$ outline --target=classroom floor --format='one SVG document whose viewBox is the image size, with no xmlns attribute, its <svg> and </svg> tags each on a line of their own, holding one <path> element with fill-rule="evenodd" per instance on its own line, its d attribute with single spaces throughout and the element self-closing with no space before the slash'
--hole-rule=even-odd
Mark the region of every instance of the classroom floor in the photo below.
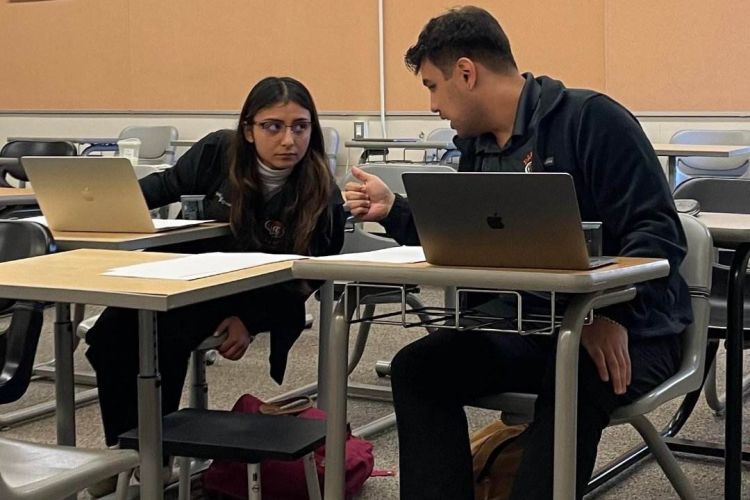
<svg viewBox="0 0 750 500">
<path fill-rule="evenodd" d="M 290 354 L 289 366 L 284 384 L 280 388 L 268 377 L 268 361 L 269 344 L 267 336 L 260 334 L 243 359 L 235 362 L 220 358 L 216 364 L 208 368 L 210 407 L 229 409 L 241 394 L 250 392 L 264 399 L 314 381 L 316 376 L 318 331 L 317 326 L 318 303 L 311 298 L 307 309 L 315 318 L 314 328 L 305 331 Z M 678 498 L 662 472 L 651 458 L 647 461 L 586 497 L 593 499 Z M 392 326 L 375 325 L 362 360 L 352 376 L 353 381 L 371 384 L 388 384 L 387 379 L 378 379 L 373 367 L 376 361 L 389 359 L 403 345 L 425 334 L 421 328 L 407 330 Z M 723 489 L 723 470 L 721 461 L 679 456 L 682 468 L 692 480 L 700 499 L 721 498 Z M 711 413 L 703 398 L 681 433 L 681 437 L 719 441 L 723 440 L 723 421 Z M 78 409 L 77 414 L 77 439 L 80 446 L 103 447 L 103 437 L 97 403 Z M 604 463 L 639 442 L 636 432 L 629 427 L 619 426 L 606 430 L 599 449 L 599 462 Z M 42 442 L 55 442 L 55 422 L 52 416 L 24 424 L 2 431 L 4 435 Z M 394 428 L 372 438 L 378 469 L 396 470 L 398 459 L 397 437 Z M 368 480 L 358 499 L 375 500 L 398 499 L 398 474 L 392 477 L 374 477 Z M 389 404 L 350 399 L 349 416 L 352 426 L 356 427 L 391 412 Z M 34 382 L 28 392 L 20 402 L 4 406 L 3 411 L 47 399 L 54 393 L 52 383 Z M 46 308 L 44 329 L 37 357 L 38 363 L 52 358 L 53 308 Z M 479 428 L 497 417 L 496 413 L 482 410 L 468 409 L 469 421 L 472 429 Z M 654 412 L 651 420 L 662 425 L 669 419 L 677 406 L 676 401 Z M 441 304 L 442 292 L 425 286 L 420 296 L 426 304 Z M 744 446 L 750 446 L 750 398 L 744 402 Z M 76 365 L 79 370 L 90 370 L 82 346 L 76 351 Z M 750 466 L 743 467 L 743 492 L 750 496 Z M 719 374 L 723 378 L 723 350 L 720 350 Z M 746 352 L 745 367 L 750 366 L 750 352 Z M 87 312 L 92 315 L 99 308 L 89 307 Z M 84 492 L 78 498 L 89 498 Z"/>
</svg>

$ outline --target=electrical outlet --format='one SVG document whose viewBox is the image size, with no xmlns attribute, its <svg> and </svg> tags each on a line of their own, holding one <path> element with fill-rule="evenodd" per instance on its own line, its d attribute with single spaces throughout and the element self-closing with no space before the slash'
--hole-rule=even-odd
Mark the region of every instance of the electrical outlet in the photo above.
<svg viewBox="0 0 750 500">
<path fill-rule="evenodd" d="M 364 139 L 367 135 L 367 123 L 363 121 L 354 121 L 354 130 L 353 139 Z"/>
</svg>

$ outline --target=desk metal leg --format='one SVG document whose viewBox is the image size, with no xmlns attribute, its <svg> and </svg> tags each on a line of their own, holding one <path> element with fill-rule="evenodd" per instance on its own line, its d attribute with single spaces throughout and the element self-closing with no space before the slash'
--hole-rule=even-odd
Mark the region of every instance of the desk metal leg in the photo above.
<svg viewBox="0 0 750 500">
<path fill-rule="evenodd" d="M 726 357 L 726 405 L 725 454 L 725 498 L 731 500 L 741 498 L 742 424 L 742 401 L 743 343 L 744 285 L 750 253 L 750 243 L 743 243 L 736 249 L 730 270 L 730 279 L 728 285 Z"/>
<path fill-rule="evenodd" d="M 572 499 L 576 496 L 577 432 L 578 364 L 581 330 L 588 312 L 595 307 L 600 307 L 632 299 L 635 295 L 635 289 L 631 287 L 622 289 L 577 296 L 571 300 L 565 312 L 558 334 L 555 368 L 555 406 L 554 439 L 553 500 Z"/>
<path fill-rule="evenodd" d="M 73 335 L 70 312 L 70 305 L 66 303 L 56 303 L 56 315 L 54 327 L 55 335 L 54 349 L 56 362 L 55 367 L 55 394 L 57 405 L 57 444 L 75 446 L 76 442 L 74 387 L 73 360 Z"/>
<path fill-rule="evenodd" d="M 141 499 L 158 500 L 163 499 L 162 464 L 161 383 L 158 368 L 158 358 L 156 313 L 152 311 L 139 311 L 139 369 L 138 392 L 138 411 Z"/>
<path fill-rule="evenodd" d="M 340 500 L 344 499 L 345 471 L 345 450 L 347 415 L 347 365 L 348 355 L 349 325 L 348 321 L 356 304 L 354 289 L 347 288 L 334 309 L 329 338 L 328 357 L 326 361 L 324 381 L 327 400 L 327 422 L 325 483 L 325 500 Z M 348 293 L 348 300 L 344 299 Z M 346 303 L 349 310 L 345 310 Z"/>
<path fill-rule="evenodd" d="M 326 410 L 328 404 L 328 395 L 326 392 L 327 383 L 326 378 L 326 369 L 329 351 L 329 347 L 334 298 L 334 290 L 333 281 L 329 281 L 324 282 L 319 291 L 320 298 L 319 321 L 319 341 L 318 378 L 318 389 L 317 404 L 318 408 Z"/>
<path fill-rule="evenodd" d="M 578 369 L 571 369 L 578 366 L 581 328 L 591 306 L 591 297 L 587 295 L 574 298 L 567 308 L 558 335 L 556 364 L 554 442 L 554 456 L 553 499 L 558 500 L 575 498 L 576 452 Z"/>
</svg>

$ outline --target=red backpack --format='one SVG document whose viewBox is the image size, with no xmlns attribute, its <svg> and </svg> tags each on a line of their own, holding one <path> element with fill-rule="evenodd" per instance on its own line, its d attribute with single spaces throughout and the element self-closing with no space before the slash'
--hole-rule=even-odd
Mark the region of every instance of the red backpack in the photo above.
<svg viewBox="0 0 750 500">
<path fill-rule="evenodd" d="M 267 460 L 261 463 L 261 493 L 263 498 L 291 500 L 308 498 L 303 463 L 301 459 L 294 461 Z M 218 493 L 234 499 L 247 499 L 247 469 L 244 463 L 215 460 L 203 475 L 203 488 L 208 493 Z M 350 432 L 347 438 L 345 467 L 346 471 L 345 492 L 346 498 L 350 498 L 360 490 L 373 471 L 374 461 L 372 444 L 362 438 L 353 437 Z M 251 394 L 244 394 L 235 404 L 232 410 L 247 413 L 276 413 L 274 405 L 266 404 Z M 314 453 L 319 482 L 323 486 L 324 479 L 325 449 L 322 445 Z M 325 420 L 326 416 L 325 412 L 312 406 L 297 413 L 298 418 Z"/>
</svg>

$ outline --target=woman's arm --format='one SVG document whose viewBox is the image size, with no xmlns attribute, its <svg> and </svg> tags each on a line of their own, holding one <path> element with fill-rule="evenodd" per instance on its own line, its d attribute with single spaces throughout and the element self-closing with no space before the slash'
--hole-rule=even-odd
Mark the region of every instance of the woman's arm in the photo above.
<svg viewBox="0 0 750 500">
<path fill-rule="evenodd" d="M 220 176 L 226 176 L 224 169 L 229 142 L 231 138 L 231 132 L 223 130 L 209 134 L 191 147 L 177 162 L 174 166 L 162 172 L 152 174 L 141 179 L 140 184 L 149 208 L 160 207 L 180 200 L 180 196 L 191 194 L 206 194 L 212 185 L 216 183 Z"/>
</svg>

